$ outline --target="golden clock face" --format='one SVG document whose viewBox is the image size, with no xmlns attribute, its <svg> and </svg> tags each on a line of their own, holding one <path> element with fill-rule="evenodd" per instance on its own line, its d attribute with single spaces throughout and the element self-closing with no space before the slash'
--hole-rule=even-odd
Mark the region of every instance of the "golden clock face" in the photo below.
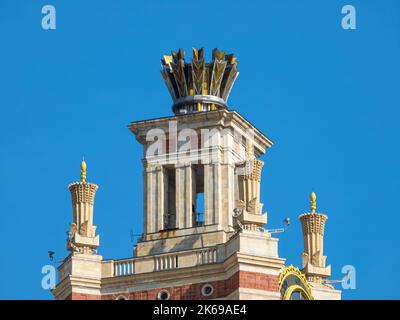
<svg viewBox="0 0 400 320">
<path fill-rule="evenodd" d="M 279 279 L 279 289 L 282 300 L 313 300 L 311 289 L 305 277 L 297 267 L 290 266 L 286 267 L 281 271 Z"/>
</svg>

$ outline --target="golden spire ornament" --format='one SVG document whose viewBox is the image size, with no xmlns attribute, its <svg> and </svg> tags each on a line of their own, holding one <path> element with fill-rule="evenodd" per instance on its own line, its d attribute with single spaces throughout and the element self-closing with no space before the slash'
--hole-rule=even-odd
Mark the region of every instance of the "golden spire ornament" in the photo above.
<svg viewBox="0 0 400 320">
<path fill-rule="evenodd" d="M 316 196 L 315 192 L 312 192 L 310 196 L 311 208 L 311 213 L 315 213 L 316 211 Z"/>
<path fill-rule="evenodd" d="M 86 181 L 86 173 L 87 165 L 85 161 L 83 160 L 81 164 L 81 180 L 84 184 Z"/>
<path fill-rule="evenodd" d="M 193 55 L 191 61 L 185 60 L 185 54 L 183 49 L 180 49 L 176 52 L 173 51 L 171 55 L 164 55 L 162 60 L 162 69 L 161 73 L 173 100 L 173 104 L 172 109 L 175 114 L 182 114 L 214 111 L 228 108 L 227 101 L 235 81 L 238 75 L 237 59 L 231 54 L 225 54 L 225 51 L 220 51 L 217 49 L 212 50 L 212 60 L 206 63 L 203 48 L 198 49 L 193 48 Z"/>
</svg>

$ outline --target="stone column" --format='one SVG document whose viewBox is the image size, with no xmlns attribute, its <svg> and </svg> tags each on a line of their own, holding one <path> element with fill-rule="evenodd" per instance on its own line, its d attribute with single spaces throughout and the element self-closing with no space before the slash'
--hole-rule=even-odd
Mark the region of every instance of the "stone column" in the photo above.
<svg viewBox="0 0 400 320">
<path fill-rule="evenodd" d="M 192 169 L 190 164 L 184 164 L 175 167 L 176 171 L 176 206 L 177 228 L 189 228 L 193 226 L 192 215 Z"/>
<path fill-rule="evenodd" d="M 148 233 L 148 218 L 147 211 L 148 213 L 147 202 L 147 171 L 145 165 L 142 174 L 143 182 L 142 191 L 143 211 L 143 233 Z"/>
<path fill-rule="evenodd" d="M 214 176 L 213 172 L 213 168 L 212 164 L 205 164 L 204 167 L 204 223 L 205 225 L 209 225 L 213 223 L 214 205 L 214 199 L 213 176 Z"/>
<path fill-rule="evenodd" d="M 194 224 L 197 220 L 197 213 L 199 204 L 197 202 L 197 191 L 196 186 L 197 188 L 197 183 L 196 178 L 197 180 L 196 173 L 196 172 L 193 166 L 191 166 L 191 183 L 192 181 L 191 192 L 192 196 L 191 203 L 191 207 L 190 209 L 192 213 L 192 226 L 196 226 Z M 195 209 L 193 212 L 193 206 L 195 204 Z"/>
<path fill-rule="evenodd" d="M 185 213 L 184 211 L 185 219 L 185 228 L 189 228 L 193 227 L 192 206 L 193 202 L 193 194 L 192 173 L 192 168 L 190 164 L 189 164 L 185 166 Z"/>
<path fill-rule="evenodd" d="M 166 229 L 170 224 L 169 219 L 171 219 L 170 215 L 169 214 L 169 191 L 170 193 L 169 186 L 169 178 L 167 172 L 167 170 L 163 167 L 162 177 L 163 193 L 163 211 L 162 209 L 163 215 L 162 219 L 163 221 L 163 228 L 161 229 Z"/>
<path fill-rule="evenodd" d="M 221 164 L 219 163 L 214 163 L 213 166 L 214 176 L 213 183 L 214 191 L 213 189 L 214 195 L 214 208 L 213 223 L 216 224 L 221 225 L 222 223 L 222 216 L 221 212 L 222 202 L 222 175 Z"/>
<path fill-rule="evenodd" d="M 156 184 L 157 182 L 156 188 L 157 192 L 156 193 L 157 198 L 156 219 L 156 232 L 157 232 L 164 229 L 164 213 L 165 215 L 164 198 L 165 194 L 164 189 L 164 170 L 163 166 L 159 165 L 156 169 Z"/>
<path fill-rule="evenodd" d="M 225 164 L 221 166 L 223 179 L 222 180 L 222 186 L 221 190 L 222 194 L 222 205 L 221 209 L 222 215 L 222 224 L 224 227 L 233 226 L 232 216 L 235 205 L 235 164 Z"/>
<path fill-rule="evenodd" d="M 153 233 L 159 230 L 156 230 L 157 227 L 156 220 L 157 213 L 156 211 L 157 205 L 157 192 L 156 187 L 157 179 L 157 175 L 154 166 L 149 165 L 146 169 L 146 210 L 145 214 L 146 218 L 146 233 Z"/>
<path fill-rule="evenodd" d="M 204 221 L 205 225 L 216 224 L 222 225 L 222 203 L 223 199 L 222 194 L 222 171 L 221 164 L 217 162 L 218 163 L 204 164 L 204 193 L 205 207 L 204 205 L 205 213 L 204 211 L 205 216 Z"/>
<path fill-rule="evenodd" d="M 237 164 L 236 168 L 238 176 L 238 197 L 236 205 L 241 211 L 240 215 L 238 218 L 245 229 L 250 230 L 257 231 L 267 223 L 267 216 L 262 213 L 263 204 L 260 201 L 260 187 L 261 171 L 263 166 L 263 162 L 254 158 L 249 155 L 249 159 Z"/>
</svg>

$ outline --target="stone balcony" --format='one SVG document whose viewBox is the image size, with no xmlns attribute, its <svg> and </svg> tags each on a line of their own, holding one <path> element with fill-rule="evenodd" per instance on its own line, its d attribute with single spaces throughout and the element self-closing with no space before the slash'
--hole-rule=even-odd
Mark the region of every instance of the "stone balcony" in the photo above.
<svg viewBox="0 0 400 320">
<path fill-rule="evenodd" d="M 283 264 L 284 259 L 280 259 L 278 255 L 278 239 L 274 238 L 267 232 L 258 232 L 245 230 L 234 235 L 226 242 L 219 245 L 190 250 L 159 254 L 115 260 L 102 260 L 101 256 L 81 254 L 67 258 L 59 268 L 59 282 L 71 275 L 80 276 L 84 270 L 91 270 L 90 278 L 97 280 L 142 274 L 174 270 L 223 263 L 235 254 L 244 255 L 247 257 L 257 257 L 271 261 L 275 261 L 279 264 Z"/>
<path fill-rule="evenodd" d="M 101 269 L 102 278 L 108 278 L 126 276 L 145 273 L 163 271 L 200 266 L 210 264 L 215 264 L 222 263 L 237 252 L 252 256 L 258 256 L 267 258 L 278 259 L 277 244 L 277 239 L 273 238 L 267 233 L 248 231 L 244 231 L 241 233 L 237 234 L 225 243 L 215 246 L 198 249 L 146 256 L 115 260 L 102 260 Z"/>
<path fill-rule="evenodd" d="M 220 245 L 215 247 L 184 251 L 168 254 L 162 254 L 137 258 L 132 258 L 116 260 L 106 260 L 102 262 L 102 278 L 124 276 L 149 272 L 153 272 L 198 266 L 206 264 L 219 263 L 224 261 L 226 256 L 226 248 L 224 245 Z"/>
</svg>

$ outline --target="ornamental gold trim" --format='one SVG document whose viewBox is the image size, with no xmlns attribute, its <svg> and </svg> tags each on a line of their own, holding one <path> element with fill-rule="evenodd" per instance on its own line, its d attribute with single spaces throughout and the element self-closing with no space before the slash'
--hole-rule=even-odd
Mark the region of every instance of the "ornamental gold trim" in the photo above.
<svg viewBox="0 0 400 320">
<path fill-rule="evenodd" d="M 294 291 L 299 291 L 304 294 L 307 299 L 310 300 L 314 300 L 314 299 L 311 288 L 305 276 L 299 269 L 299 268 L 293 266 L 293 265 L 289 265 L 291 266 L 286 267 L 280 272 L 279 277 L 279 291 L 281 294 L 281 300 L 289 300 L 291 295 Z M 282 285 L 284 281 L 289 275 L 293 275 L 300 279 L 305 288 L 302 287 L 298 285 L 293 285 L 288 288 L 284 294 L 281 293 Z"/>
<path fill-rule="evenodd" d="M 171 55 L 164 55 L 162 60 L 162 68 L 161 73 L 174 102 L 173 107 L 174 112 L 184 109 L 188 112 L 211 111 L 223 109 L 227 109 L 227 100 L 236 79 L 238 75 L 237 60 L 232 54 L 228 54 L 215 48 L 212 52 L 212 60 L 207 62 L 204 55 L 204 48 L 197 49 L 193 47 L 193 55 L 191 61 L 185 61 L 185 51 L 181 48 L 176 52 L 172 51 Z M 195 102 L 185 101 L 189 97 L 197 98 Z M 210 102 L 209 96 L 214 97 L 213 101 Z M 185 103 L 182 109 L 182 101 L 186 102 Z"/>
<path fill-rule="evenodd" d="M 290 298 L 293 292 L 298 291 L 302 293 L 306 298 L 306 300 L 314 300 L 313 296 L 302 287 L 298 285 L 294 285 L 290 287 L 289 287 L 285 293 L 285 294 L 282 300 L 290 300 Z"/>
</svg>

